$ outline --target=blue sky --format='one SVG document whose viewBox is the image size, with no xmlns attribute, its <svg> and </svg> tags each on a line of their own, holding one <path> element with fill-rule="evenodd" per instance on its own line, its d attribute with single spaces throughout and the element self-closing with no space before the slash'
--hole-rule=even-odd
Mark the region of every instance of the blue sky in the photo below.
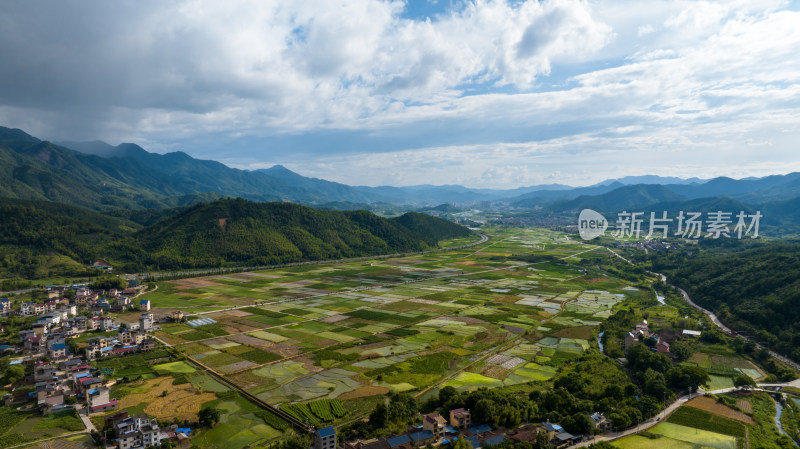
<svg viewBox="0 0 800 449">
<path fill-rule="evenodd" d="M 220 2 L 211 0 L 94 2 L 35 1 L 7 3 L 0 19 L 0 125 L 18 127 L 47 140 L 104 140 L 110 143 L 133 142 L 155 152 L 181 151 L 248 170 L 280 164 L 305 175 L 357 185 L 457 184 L 501 188 L 550 183 L 581 185 L 628 175 L 655 174 L 684 177 L 759 176 L 800 170 L 800 36 L 798 2 L 774 1 L 549 0 L 541 1 L 468 0 L 408 1 L 357 0 Z"/>
</svg>

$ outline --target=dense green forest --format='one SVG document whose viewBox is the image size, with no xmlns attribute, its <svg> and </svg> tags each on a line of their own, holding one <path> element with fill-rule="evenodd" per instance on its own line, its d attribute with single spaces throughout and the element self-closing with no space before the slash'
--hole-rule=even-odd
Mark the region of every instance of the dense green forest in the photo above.
<svg viewBox="0 0 800 449">
<path fill-rule="evenodd" d="M 87 265 L 96 259 L 105 259 L 128 273 L 146 270 L 241 265 L 264 265 L 425 250 L 436 246 L 440 239 L 470 235 L 470 230 L 445 220 L 418 213 L 410 213 L 391 219 L 382 218 L 366 211 L 326 211 L 289 203 L 257 203 L 239 199 L 226 199 L 168 210 L 102 213 L 50 202 L 2 199 L 0 203 L 0 243 L 3 275 L 29 278 L 62 275 L 73 276 L 87 274 Z"/>
<path fill-rule="evenodd" d="M 753 336 L 760 342 L 796 360 L 800 359 L 800 244 L 781 242 L 754 245 L 740 245 L 708 247 L 655 255 L 652 260 L 654 270 L 665 273 L 669 278 L 670 282 L 686 290 L 695 302 L 713 311 L 730 327 L 744 334 Z"/>
</svg>

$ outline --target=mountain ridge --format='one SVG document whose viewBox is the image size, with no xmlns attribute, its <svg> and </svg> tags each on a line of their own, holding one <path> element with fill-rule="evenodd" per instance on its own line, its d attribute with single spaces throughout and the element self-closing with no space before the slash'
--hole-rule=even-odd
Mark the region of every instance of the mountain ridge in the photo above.
<svg viewBox="0 0 800 449">
<path fill-rule="evenodd" d="M 57 201 L 97 210 L 167 208 L 215 198 L 238 197 L 260 202 L 281 201 L 325 207 L 347 209 L 382 203 L 403 206 L 410 210 L 447 204 L 485 207 L 494 203 L 497 207 L 524 210 L 560 206 L 581 196 L 602 195 L 622 187 L 640 184 L 661 186 L 686 199 L 726 196 L 751 204 L 790 200 L 800 196 L 800 173 L 741 179 L 719 177 L 707 180 L 696 178 L 683 179 L 656 175 L 627 176 L 584 187 L 572 187 L 561 184 L 546 184 L 508 189 L 480 189 L 456 185 L 376 186 L 354 186 L 301 175 L 279 164 L 268 169 L 246 170 L 229 167 L 217 161 L 197 159 L 182 151 L 163 154 L 151 153 L 133 142 L 113 146 L 101 141 L 51 143 L 27 134 L 23 130 L 0 127 L 0 177 L 6 181 L 0 187 L 0 197 Z"/>
<path fill-rule="evenodd" d="M 47 201 L 0 198 L 0 244 L 4 249 L 3 264 L 0 268 L 4 273 L 24 277 L 85 274 L 89 263 L 101 257 L 126 272 L 139 272 L 147 270 L 252 265 L 264 265 L 420 251 L 437 247 L 440 240 L 473 234 L 469 229 L 443 219 L 412 212 L 392 218 L 379 217 L 367 211 L 326 211 L 292 203 L 248 201 L 240 198 L 215 200 L 169 210 L 132 211 L 128 214 L 109 214 Z M 69 261 L 67 271 L 34 273 L 51 265 L 47 260 Z"/>
</svg>

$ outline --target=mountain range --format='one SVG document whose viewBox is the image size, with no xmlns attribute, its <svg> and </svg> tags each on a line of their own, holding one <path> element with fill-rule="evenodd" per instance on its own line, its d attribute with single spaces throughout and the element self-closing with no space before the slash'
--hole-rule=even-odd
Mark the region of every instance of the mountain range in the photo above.
<svg viewBox="0 0 800 449">
<path fill-rule="evenodd" d="M 686 179 L 648 175 L 611 179 L 586 187 L 572 187 L 560 184 L 537 185 L 512 189 L 473 189 L 458 185 L 381 186 L 377 187 L 355 186 L 303 176 L 279 165 L 267 169 L 243 170 L 229 167 L 216 161 L 196 159 L 183 152 L 160 154 L 148 152 L 136 144 L 126 143 L 115 146 L 99 141 L 54 143 L 38 139 L 21 130 L 0 127 L 0 197 L 54 201 L 101 211 L 140 210 L 187 206 L 226 197 L 238 197 L 261 202 L 275 201 L 299 203 L 324 209 L 347 210 L 365 209 L 398 212 L 410 210 L 434 210 L 444 204 L 466 207 L 494 208 L 515 211 L 538 210 L 560 213 L 589 208 L 610 212 L 662 203 L 678 205 L 685 201 L 724 198 L 739 202 L 749 208 L 763 208 L 795 222 L 799 217 L 795 207 L 800 201 L 800 173 L 743 179 L 721 177 L 705 180 L 696 178 Z"/>
</svg>

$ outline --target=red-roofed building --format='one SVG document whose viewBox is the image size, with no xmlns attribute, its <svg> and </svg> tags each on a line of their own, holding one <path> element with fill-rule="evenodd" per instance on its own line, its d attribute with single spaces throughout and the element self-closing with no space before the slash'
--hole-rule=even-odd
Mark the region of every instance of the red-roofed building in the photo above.
<svg viewBox="0 0 800 449">
<path fill-rule="evenodd" d="M 116 356 L 118 355 L 122 355 L 134 353 L 138 350 L 138 346 L 127 346 L 123 347 L 120 347 L 112 349 L 112 354 Z"/>
</svg>

